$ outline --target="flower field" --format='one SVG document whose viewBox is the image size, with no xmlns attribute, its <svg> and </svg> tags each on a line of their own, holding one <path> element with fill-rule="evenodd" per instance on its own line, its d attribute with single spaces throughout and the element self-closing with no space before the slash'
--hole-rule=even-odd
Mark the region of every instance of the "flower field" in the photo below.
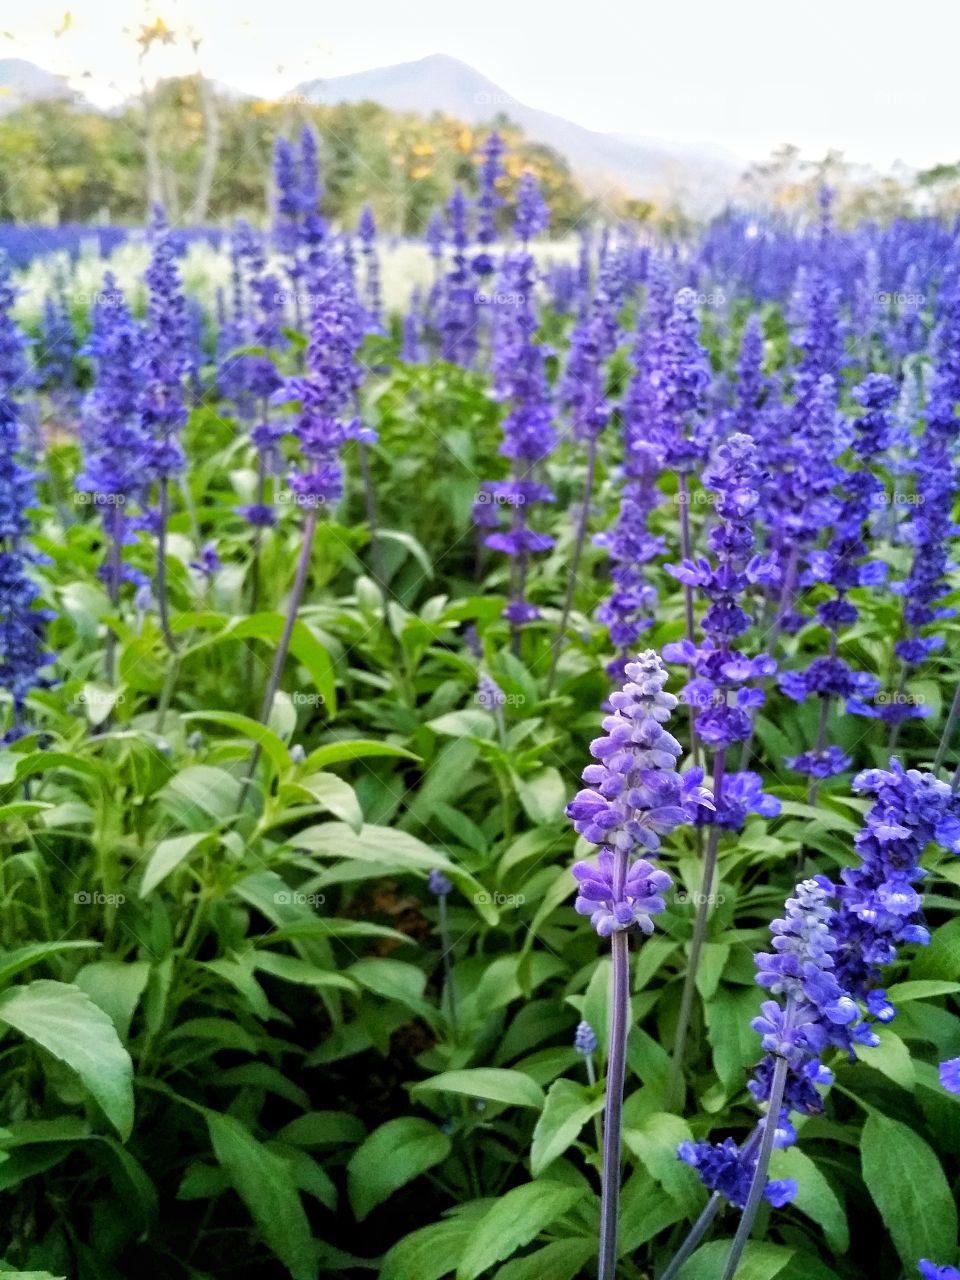
<svg viewBox="0 0 960 1280">
<path fill-rule="evenodd" d="M 368 209 L 353 229 L 327 222 L 315 134 L 276 142 L 273 201 L 260 226 L 183 232 L 157 207 L 139 237 L 102 232 L 94 253 L 33 260 L 21 227 L 0 270 L 0 1221 L 0 1276 L 94 1280 L 370 1276 L 388 1280 L 917 1280 L 960 1280 L 956 1188 L 960 1172 L 960 590 L 956 564 L 960 374 L 960 254 L 954 230 L 929 217 L 842 228 L 824 188 L 814 225 L 731 212 L 676 240 L 600 223 L 556 244 L 535 176 L 509 176 L 499 136 L 484 141 L 471 193 L 457 187 L 414 244 L 386 244 Z"/>
</svg>

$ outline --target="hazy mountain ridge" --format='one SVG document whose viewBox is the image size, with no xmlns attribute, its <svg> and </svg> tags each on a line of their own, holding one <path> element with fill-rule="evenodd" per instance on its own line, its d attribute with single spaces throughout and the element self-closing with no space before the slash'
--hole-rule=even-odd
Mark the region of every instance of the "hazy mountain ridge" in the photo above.
<svg viewBox="0 0 960 1280">
<path fill-rule="evenodd" d="M 519 125 L 531 140 L 545 143 L 564 156 L 588 188 L 599 193 L 614 188 L 633 196 L 675 197 L 692 206 L 714 203 L 729 187 L 742 165 L 717 147 L 677 146 L 594 131 L 551 113 L 524 104 L 469 65 L 446 55 L 435 54 L 419 60 L 342 76 L 306 81 L 297 87 L 296 92 L 317 103 L 355 102 L 369 99 L 395 110 L 428 114 L 438 110 L 474 125 L 485 123 L 501 112 Z"/>
</svg>

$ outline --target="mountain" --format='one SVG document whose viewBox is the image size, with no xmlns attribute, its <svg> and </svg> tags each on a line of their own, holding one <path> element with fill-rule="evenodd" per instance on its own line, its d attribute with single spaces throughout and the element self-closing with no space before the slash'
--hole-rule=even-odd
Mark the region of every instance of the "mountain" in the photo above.
<svg viewBox="0 0 960 1280">
<path fill-rule="evenodd" d="M 15 58 L 2 58 L 0 62 L 0 115 L 36 101 L 72 99 L 76 96 L 63 78 L 23 59 Z"/>
<path fill-rule="evenodd" d="M 743 166 L 735 157 L 715 147 L 684 146 L 593 131 L 566 119 L 523 104 L 472 67 L 450 56 L 435 54 L 419 60 L 301 84 L 295 91 L 315 103 L 374 101 L 390 109 L 427 114 L 438 110 L 477 126 L 503 114 L 520 127 L 530 139 L 550 146 L 565 157 L 587 187 L 598 193 L 615 188 L 637 197 L 676 198 L 695 213 L 718 204 Z"/>
</svg>

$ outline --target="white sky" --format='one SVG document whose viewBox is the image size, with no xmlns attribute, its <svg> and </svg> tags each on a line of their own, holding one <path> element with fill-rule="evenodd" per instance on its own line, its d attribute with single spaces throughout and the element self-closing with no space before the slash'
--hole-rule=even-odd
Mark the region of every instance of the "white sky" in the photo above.
<svg viewBox="0 0 960 1280">
<path fill-rule="evenodd" d="M 443 52 L 469 63 L 519 100 L 594 128 L 681 143 L 711 143 L 748 158 L 762 158 L 781 143 L 792 142 L 814 157 L 834 146 L 852 159 L 886 169 L 897 160 L 920 166 L 960 159 L 960 123 L 956 85 L 960 6 L 949 0 L 662 0 L 439 0 L 221 0 L 0 0 L 0 56 L 20 56 L 68 76 L 94 98 L 104 102 L 110 82 L 129 92 L 138 82 L 134 31 L 157 13 L 178 32 L 190 26 L 205 39 L 200 54 L 206 74 L 250 92 L 276 96 L 306 78 L 341 74 Z M 185 40 L 177 48 L 152 52 L 149 65 L 166 74 L 196 66 Z M 57 36 L 68 7 L 73 23 Z"/>
</svg>

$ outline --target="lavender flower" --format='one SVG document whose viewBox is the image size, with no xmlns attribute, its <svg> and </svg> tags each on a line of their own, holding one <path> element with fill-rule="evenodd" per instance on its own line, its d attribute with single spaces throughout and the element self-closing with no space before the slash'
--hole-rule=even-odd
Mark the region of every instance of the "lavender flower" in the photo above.
<svg viewBox="0 0 960 1280">
<path fill-rule="evenodd" d="M 521 176 L 518 183 L 516 198 L 515 234 L 524 246 L 532 239 L 547 229 L 550 218 L 549 208 L 542 196 L 539 183 L 534 175 L 526 171 Z"/>
<path fill-rule="evenodd" d="M 373 213 L 369 205 L 365 205 L 358 221 L 357 232 L 366 269 L 364 304 L 368 318 L 368 331 L 379 334 L 383 331 L 379 264 L 377 255 L 376 242 L 377 229 Z"/>
<path fill-rule="evenodd" d="M 939 1079 L 943 1088 L 952 1093 L 960 1094 L 960 1057 L 941 1062 L 939 1069 Z"/>
<path fill-rule="evenodd" d="M 763 655 L 750 659 L 731 644 L 748 629 L 752 620 L 740 601 L 751 585 L 776 583 L 780 574 L 776 558 L 754 555 L 753 513 L 758 502 L 756 448 L 750 437 L 737 433 L 719 447 L 714 465 L 704 474 L 704 485 L 717 494 L 716 511 L 719 518 L 708 534 L 708 546 L 717 559 L 715 567 L 705 558 L 666 566 L 667 572 L 688 586 L 699 586 L 710 602 L 702 623 L 706 639 L 699 648 L 687 640 L 664 647 L 664 658 L 688 665 L 695 675 L 682 692 L 685 700 L 696 709 L 694 724 L 698 737 L 717 752 L 749 738 L 751 725 L 747 712 L 763 704 L 763 690 L 747 686 L 749 680 L 769 675 L 776 668 L 772 658 Z"/>
<path fill-rule="evenodd" d="M 651 854 L 659 850 L 661 837 L 692 818 L 698 804 L 708 802 L 700 770 L 676 773 L 681 745 L 663 728 L 678 700 L 664 690 L 667 674 L 658 656 L 650 650 L 626 666 L 627 684 L 611 696 L 612 713 L 603 720 L 605 735 L 591 743 L 591 753 L 598 763 L 588 766 L 582 775 L 589 788 L 579 792 L 566 810 L 580 836 L 601 847 L 597 865 L 579 861 L 572 870 L 579 887 L 574 909 L 589 916 L 599 935 L 611 937 L 612 990 L 604 1119 L 599 1280 L 613 1280 L 617 1255 L 622 1117 L 626 1041 L 629 1010 L 629 965 L 628 932 L 635 926 L 645 933 L 653 932 L 653 917 L 665 907 L 662 895 L 672 880 L 636 852 Z"/>
<path fill-rule="evenodd" d="M 436 868 L 432 868 L 428 875 L 428 887 L 431 893 L 438 897 L 446 897 L 452 890 L 453 886 L 451 881 L 441 872 Z"/>
<path fill-rule="evenodd" d="M 596 1053 L 598 1048 L 597 1036 L 589 1022 L 582 1020 L 577 1026 L 574 1037 L 574 1046 L 578 1054 L 584 1057 L 588 1057 Z"/>
<path fill-rule="evenodd" d="M 26 375 L 25 343 L 10 314 L 15 298 L 6 257 L 0 258 L 0 686 L 8 691 L 13 705 L 13 723 L 1 741 L 8 743 L 24 733 L 23 717 L 26 699 L 32 690 L 44 683 L 39 672 L 54 659 L 44 648 L 46 623 L 55 615 L 34 606 L 40 591 L 30 576 L 30 566 L 39 559 L 25 543 L 31 525 L 26 511 L 36 505 L 33 474 L 21 465 L 18 410 L 13 391 Z"/>
<path fill-rule="evenodd" d="M 544 461 L 555 445 L 550 394 L 546 375 L 544 347 L 535 340 L 537 321 L 533 296 L 535 267 L 531 255 L 522 252 L 506 259 L 499 288 L 508 301 L 496 310 L 493 361 L 497 395 L 509 404 L 499 453 L 513 462 L 513 473 L 510 481 L 488 482 L 485 488 L 511 515 L 509 528 L 490 533 L 484 539 L 487 546 L 513 557 L 515 566 L 510 600 L 503 613 L 518 635 L 518 627 L 539 617 L 539 609 L 526 599 L 527 575 L 530 555 L 550 549 L 554 539 L 529 527 L 531 510 L 535 503 L 554 501 L 551 491 L 533 475 L 536 467 Z"/>
<path fill-rule="evenodd" d="M 489 251 L 489 247 L 496 239 L 496 212 L 503 202 L 497 191 L 497 185 L 504 172 L 500 161 L 505 149 L 502 139 L 493 131 L 488 137 L 482 149 L 482 162 L 480 168 L 480 189 L 476 204 L 477 215 L 476 224 L 476 239 L 482 249 L 474 258 L 472 265 L 473 271 L 482 278 L 492 275 L 495 270 L 495 262 Z"/>
<path fill-rule="evenodd" d="M 598 865 L 579 861 L 572 870 L 580 891 L 574 909 L 589 916 L 601 937 L 637 924 L 645 933 L 653 932 L 652 916 L 664 909 L 662 894 L 672 882 L 665 872 L 656 871 L 644 858 L 635 862 L 628 874 L 625 860 L 639 851 L 655 855 L 663 837 L 681 823 L 692 821 L 697 803 L 710 803 L 709 793 L 702 787 L 703 771 L 695 768 L 682 775 L 675 770 L 683 748 L 662 726 L 678 701 L 663 689 L 667 676 L 658 655 L 648 650 L 626 668 L 627 684 L 609 698 L 613 711 L 602 720 L 606 735 L 591 742 L 591 753 L 598 762 L 584 769 L 583 778 L 590 788 L 581 790 L 566 810 L 580 836 L 601 847 Z"/>
</svg>

